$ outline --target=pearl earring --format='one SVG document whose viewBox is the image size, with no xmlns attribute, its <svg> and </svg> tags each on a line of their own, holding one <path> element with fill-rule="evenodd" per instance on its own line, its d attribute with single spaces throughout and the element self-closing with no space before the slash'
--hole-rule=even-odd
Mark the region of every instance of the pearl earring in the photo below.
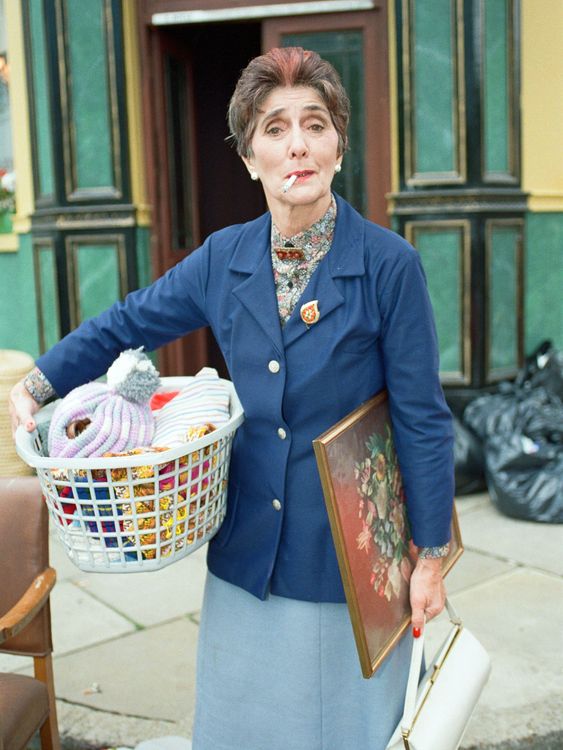
<svg viewBox="0 0 563 750">
<path fill-rule="evenodd" d="M 256 181 L 258 180 L 258 174 L 255 170 L 251 170 L 250 173 L 251 180 Z"/>
<path fill-rule="evenodd" d="M 334 168 L 335 173 L 340 173 L 342 168 L 341 164 L 339 163 L 335 165 L 335 170 Z"/>
</svg>

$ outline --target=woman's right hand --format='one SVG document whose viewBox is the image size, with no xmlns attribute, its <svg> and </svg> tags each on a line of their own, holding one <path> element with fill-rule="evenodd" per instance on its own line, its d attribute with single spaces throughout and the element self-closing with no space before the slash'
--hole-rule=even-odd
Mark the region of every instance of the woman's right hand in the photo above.
<svg viewBox="0 0 563 750">
<path fill-rule="evenodd" d="M 9 400 L 9 406 L 11 418 L 13 435 L 20 424 L 29 432 L 32 432 L 36 427 L 36 423 L 33 416 L 40 408 L 40 404 L 37 403 L 26 388 L 22 378 L 11 390 Z"/>
</svg>

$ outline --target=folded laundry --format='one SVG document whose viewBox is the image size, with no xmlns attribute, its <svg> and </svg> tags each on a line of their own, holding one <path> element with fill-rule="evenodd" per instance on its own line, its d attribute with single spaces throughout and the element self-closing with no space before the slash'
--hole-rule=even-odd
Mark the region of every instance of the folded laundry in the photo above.
<svg viewBox="0 0 563 750">
<path fill-rule="evenodd" d="M 227 422 L 230 417 L 229 391 L 220 379 L 216 370 L 212 368 L 205 367 L 171 400 L 155 413 L 155 432 L 152 445 L 173 447 L 185 443 L 188 439 L 188 431 L 193 427 L 198 427 L 202 425 L 211 424 L 218 428 Z"/>
</svg>

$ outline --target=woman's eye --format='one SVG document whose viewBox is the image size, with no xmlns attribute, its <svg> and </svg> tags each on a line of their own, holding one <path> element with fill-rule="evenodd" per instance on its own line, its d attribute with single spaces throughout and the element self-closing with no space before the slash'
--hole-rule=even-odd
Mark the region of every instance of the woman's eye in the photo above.
<svg viewBox="0 0 563 750">
<path fill-rule="evenodd" d="M 277 135 L 281 132 L 281 128 L 278 126 L 271 126 L 273 127 L 269 127 L 266 131 L 267 134 L 272 135 Z"/>
<path fill-rule="evenodd" d="M 310 127 L 313 132 L 322 132 L 324 129 L 324 125 L 320 123 L 315 123 L 310 126 Z"/>
</svg>

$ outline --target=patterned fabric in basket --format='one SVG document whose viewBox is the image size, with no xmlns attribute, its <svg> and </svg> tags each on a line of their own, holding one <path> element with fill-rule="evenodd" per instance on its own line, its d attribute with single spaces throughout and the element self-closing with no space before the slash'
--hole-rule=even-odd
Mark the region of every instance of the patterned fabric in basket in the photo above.
<svg viewBox="0 0 563 750">
<path fill-rule="evenodd" d="M 134 560 L 167 557 L 209 534 L 222 520 L 219 510 L 219 501 L 227 483 L 225 478 L 217 479 L 215 470 L 218 464 L 217 444 L 215 443 L 170 461 L 139 466 L 98 469 L 59 470 L 53 474 L 62 512 L 56 515 L 60 524 L 80 527 L 89 535 L 98 539 L 108 548 L 123 548 L 125 559 Z M 138 447 L 120 453 L 106 452 L 103 457 L 112 458 L 162 453 L 168 447 Z M 212 424 L 190 427 L 188 440 L 196 440 L 216 430 Z"/>
</svg>

